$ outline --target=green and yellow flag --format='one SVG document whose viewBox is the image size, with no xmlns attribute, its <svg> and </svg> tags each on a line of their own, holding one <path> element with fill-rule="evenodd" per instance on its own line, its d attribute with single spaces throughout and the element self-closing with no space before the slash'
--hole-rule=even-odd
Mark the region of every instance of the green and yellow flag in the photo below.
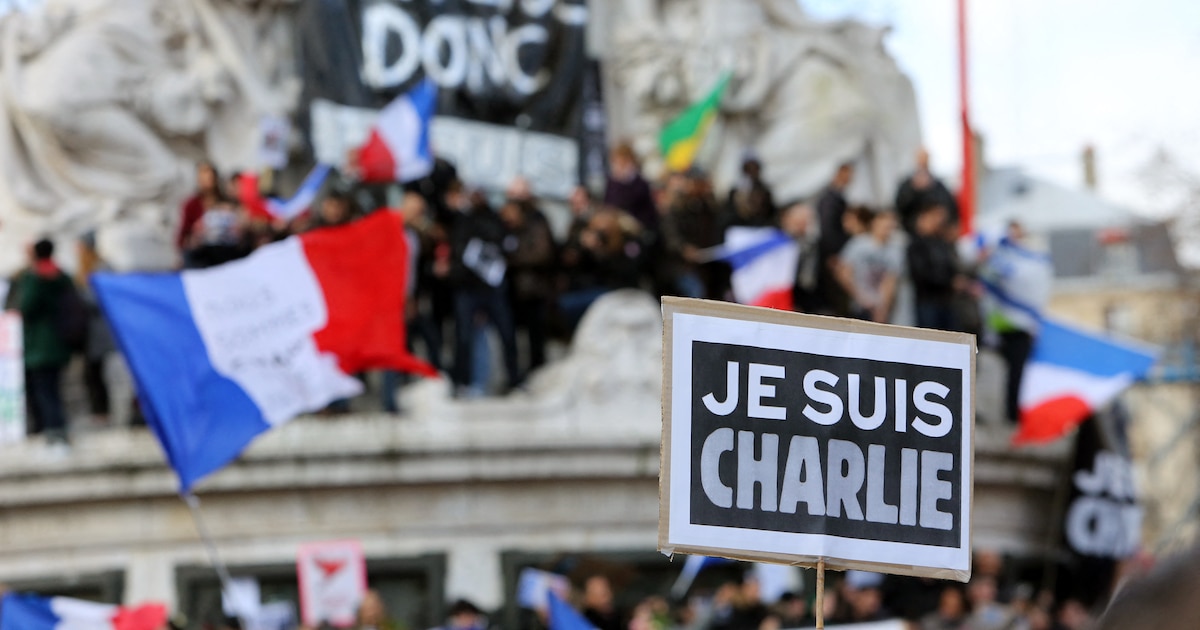
<svg viewBox="0 0 1200 630">
<path fill-rule="evenodd" d="M 714 89 L 702 100 L 692 105 L 677 118 L 666 125 L 660 135 L 660 146 L 667 168 L 672 171 L 683 171 L 691 167 L 707 133 L 716 117 L 721 100 L 731 78 L 731 73 L 726 72 L 721 77 Z"/>
</svg>

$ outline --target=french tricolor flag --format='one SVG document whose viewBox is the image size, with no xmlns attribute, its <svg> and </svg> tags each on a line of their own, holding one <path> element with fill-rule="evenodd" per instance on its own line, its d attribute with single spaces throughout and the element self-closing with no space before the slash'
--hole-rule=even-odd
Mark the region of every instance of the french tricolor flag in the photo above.
<svg viewBox="0 0 1200 630">
<path fill-rule="evenodd" d="M 360 180 L 367 183 L 408 182 L 425 177 L 432 171 L 434 160 L 431 150 L 429 129 L 436 107 L 438 88 L 432 80 L 425 79 L 408 92 L 397 97 L 382 110 L 366 142 L 357 152 L 357 169 Z"/>
<path fill-rule="evenodd" d="M 732 267 L 731 284 L 734 297 L 738 303 L 793 311 L 792 289 L 795 281 L 800 253 L 800 245 L 785 233 L 775 228 L 732 227 L 727 229 L 724 243 L 714 250 L 714 259 L 726 261 Z"/>
<path fill-rule="evenodd" d="M 264 198 L 259 189 L 259 175 L 253 172 L 243 172 L 239 178 L 237 194 L 239 202 L 245 207 L 252 216 L 289 221 L 308 211 L 318 195 L 332 169 L 329 165 L 318 163 L 310 171 L 291 198 L 281 199 L 273 197 Z"/>
<path fill-rule="evenodd" d="M 1095 411 L 1099 410 L 1150 370 L 1156 360 L 1155 352 L 1071 327 L 1053 320 L 1043 319 L 1031 357 L 1024 370 L 1019 397 L 1020 409 L 1019 428 L 1013 439 L 1013 444 L 1046 443 L 1062 436 L 1077 426 Z"/>
<path fill-rule="evenodd" d="M 167 623 L 167 612 L 162 604 L 149 604 L 134 608 L 102 604 L 64 597 L 44 597 L 28 594 L 9 593 L 0 602 L 0 630 L 159 630 Z"/>
<path fill-rule="evenodd" d="M 95 274 L 91 281 L 134 376 L 145 415 L 187 493 L 198 480 L 233 460 L 256 436 L 303 413 L 319 410 L 330 402 L 362 393 L 362 384 L 353 375 L 368 369 L 390 369 L 432 376 L 435 370 L 407 352 L 404 325 L 405 284 L 408 260 L 401 216 L 389 211 L 378 211 L 352 224 L 318 230 L 265 246 L 246 258 L 212 268 L 169 274 Z"/>
</svg>

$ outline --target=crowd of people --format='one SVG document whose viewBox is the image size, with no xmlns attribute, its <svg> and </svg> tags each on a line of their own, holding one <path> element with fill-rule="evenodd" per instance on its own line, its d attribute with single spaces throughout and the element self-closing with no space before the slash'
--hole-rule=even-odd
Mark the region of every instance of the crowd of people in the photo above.
<svg viewBox="0 0 1200 630">
<path fill-rule="evenodd" d="M 826 626 L 895 621 L 910 630 L 1086 630 L 1094 624 L 1098 612 L 1089 603 L 1074 597 L 1057 597 L 1050 589 L 1035 592 L 1032 585 L 1012 580 L 1001 555 L 991 552 L 978 552 L 971 581 L 967 583 L 854 571 L 828 573 L 823 603 L 823 619 Z M 690 588 L 685 597 L 673 598 L 660 594 L 632 598 L 614 586 L 614 581 L 604 574 L 589 574 L 571 585 L 570 592 L 559 594 L 594 630 L 785 630 L 815 627 L 815 590 L 811 571 L 807 573 L 808 583 L 786 591 L 767 593 L 749 564 L 725 564 L 719 580 Z M 498 616 L 489 616 L 470 601 L 459 600 L 449 605 L 446 623 L 435 630 L 489 630 L 505 626 Z M 363 603 L 357 628 L 371 630 L 399 627 L 397 620 L 392 620 L 377 593 L 371 592 Z M 517 623 L 528 630 L 575 628 L 561 619 L 552 622 L 549 608 L 527 609 Z"/>
<path fill-rule="evenodd" d="M 619 288 L 639 288 L 656 294 L 731 300 L 729 266 L 710 255 L 730 226 L 779 227 L 803 244 L 794 291 L 796 310 L 974 332 L 978 325 L 968 281 L 956 258 L 957 207 L 947 188 L 929 172 L 927 156 L 922 152 L 917 171 L 900 185 L 894 209 L 873 210 L 848 204 L 844 194 L 853 177 L 853 166 L 844 164 L 813 203 L 777 204 L 755 158 L 746 158 L 741 178 L 720 201 L 707 174 L 696 168 L 651 183 L 642 175 L 638 157 L 628 144 L 619 144 L 610 155 L 610 176 L 601 196 L 579 186 L 568 200 L 570 223 L 558 236 L 528 181 L 517 178 L 501 198 L 468 188 L 457 177 L 452 165 L 439 161 L 432 175 L 407 187 L 399 200 L 378 189 L 335 191 L 326 196 L 315 213 L 282 223 L 238 207 L 236 178 L 224 186 L 212 165 L 200 166 L 198 192 L 184 207 L 177 240 L 185 266 L 202 267 L 223 262 L 290 233 L 351 221 L 366 208 L 399 206 L 406 217 L 413 268 L 409 281 L 411 304 L 407 327 L 425 356 L 435 367 L 447 366 L 461 394 L 471 396 L 488 392 L 489 362 L 478 357 L 488 349 L 480 331 L 491 328 L 498 339 L 505 371 L 502 390 L 521 386 L 528 374 L 545 362 L 547 340 L 568 337 L 588 307 L 603 293 Z"/>
<path fill-rule="evenodd" d="M 223 177 L 211 163 L 197 166 L 197 191 L 181 208 L 176 239 L 182 269 L 210 267 L 245 256 L 261 246 L 308 230 L 348 223 L 370 210 L 403 213 L 410 258 L 406 326 L 413 349 L 434 366 L 451 374 L 457 396 L 469 398 L 521 388 L 529 374 L 546 362 L 549 342 L 568 339 L 590 305 L 606 292 L 634 287 L 654 294 L 732 300 L 730 266 L 713 255 L 729 227 L 775 227 L 800 244 L 792 294 L 796 311 L 976 333 L 982 328 L 975 268 L 960 261 L 955 244 L 960 232 L 955 198 L 929 170 L 927 153 L 917 155 L 917 170 L 898 186 L 894 207 L 873 209 L 848 203 L 846 193 L 854 178 L 853 164 L 843 164 L 814 199 L 779 204 L 762 176 L 762 165 L 751 155 L 745 159 L 740 178 L 720 200 L 708 175 L 696 167 L 652 183 L 643 175 L 637 155 L 628 144 L 618 144 L 610 155 L 610 174 L 602 195 L 579 186 L 567 201 L 570 223 L 557 233 L 527 180 L 515 179 L 503 195 L 491 195 L 460 182 L 453 165 L 439 159 L 431 175 L 402 187 L 356 185 L 352 178 L 336 175 L 312 210 L 285 222 L 255 206 L 260 182 L 250 176 Z M 104 266 L 86 238 L 80 243 L 81 268 L 74 282 L 54 264 L 53 245 L 45 240 L 32 249 L 29 267 L 18 276 L 7 301 L 24 315 L 30 429 L 62 440 L 66 424 L 57 382 L 72 353 L 87 356 L 86 382 L 91 413 L 102 422 L 111 406 L 103 375 L 104 358 L 117 350 L 87 287 L 86 274 Z M 1007 417 L 1016 417 L 1016 384 L 1032 338 L 1017 329 L 1000 338 L 1011 367 Z M 383 374 L 379 388 L 382 409 L 395 413 L 401 375 Z M 493 374 L 492 345 L 499 347 L 503 378 Z M 348 401 L 337 401 L 327 412 L 348 411 Z M 78 300 L 58 299 L 59 294 L 78 295 Z M 1020 238 L 1019 227 L 1014 225 L 1009 237 Z"/>
<path fill-rule="evenodd" d="M 1096 612 L 1084 601 L 1071 597 L 1057 598 L 1049 589 L 1035 593 L 1030 583 L 1016 583 L 1005 570 L 1003 556 L 989 551 L 977 554 L 970 583 L 887 575 L 858 571 L 828 572 L 823 604 L 824 622 L 829 626 L 897 620 L 912 630 L 1086 630 L 1094 622 Z M 572 602 L 596 630 L 783 630 L 815 626 L 814 583 L 767 597 L 753 571 L 737 574 L 744 565 L 732 565 L 732 576 L 707 588 L 693 587 L 686 598 L 674 601 L 661 595 L 652 595 L 623 608 L 606 576 L 590 576 L 574 589 Z"/>
</svg>

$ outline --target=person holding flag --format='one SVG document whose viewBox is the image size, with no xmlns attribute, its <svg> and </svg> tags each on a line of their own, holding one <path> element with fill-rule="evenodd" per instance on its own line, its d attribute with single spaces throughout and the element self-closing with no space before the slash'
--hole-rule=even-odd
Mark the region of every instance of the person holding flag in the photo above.
<svg viewBox="0 0 1200 630">
<path fill-rule="evenodd" d="M 1007 365 L 1005 397 L 1005 417 L 1015 424 L 1020 416 L 1019 400 L 1025 365 L 1030 356 L 1041 322 L 1045 305 L 1049 301 L 1053 272 L 1048 256 L 1030 249 L 1025 242 L 1026 234 L 1021 224 L 1015 220 L 1009 222 L 1005 236 L 992 247 L 986 249 L 979 273 L 981 282 L 985 290 L 984 308 L 987 326 L 997 337 L 999 351 Z"/>
</svg>

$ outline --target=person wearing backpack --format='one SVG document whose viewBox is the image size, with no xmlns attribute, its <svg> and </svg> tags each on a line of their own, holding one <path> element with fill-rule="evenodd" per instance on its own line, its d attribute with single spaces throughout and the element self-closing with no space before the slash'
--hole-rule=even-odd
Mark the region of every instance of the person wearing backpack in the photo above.
<svg viewBox="0 0 1200 630">
<path fill-rule="evenodd" d="M 72 354 L 72 345 L 80 345 L 86 330 L 86 311 L 71 278 L 61 271 L 53 259 L 54 246 L 51 241 L 43 239 L 32 246 L 30 266 L 19 274 L 15 283 L 18 309 L 22 315 L 26 386 L 32 421 L 30 434 L 45 433 L 49 443 L 66 443 L 66 421 L 61 392 L 61 375 Z"/>
</svg>

